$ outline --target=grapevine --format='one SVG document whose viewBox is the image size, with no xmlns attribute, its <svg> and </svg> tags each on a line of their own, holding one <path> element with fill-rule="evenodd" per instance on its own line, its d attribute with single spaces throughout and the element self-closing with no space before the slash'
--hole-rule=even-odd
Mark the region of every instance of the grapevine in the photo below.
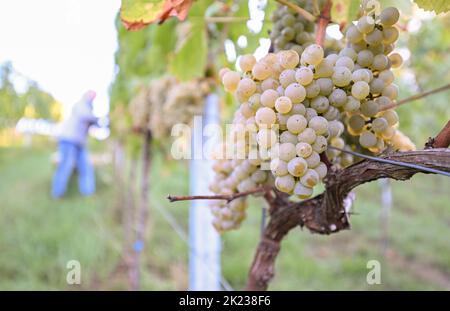
<svg viewBox="0 0 450 311">
<path fill-rule="evenodd" d="M 268 54 L 258 61 L 251 55 L 242 56 L 239 63 L 242 73 L 223 68 L 219 74 L 226 91 L 233 93 L 240 104 L 234 116 L 232 137 L 221 146 L 221 152 L 214 166 L 216 176 L 209 189 L 216 194 L 230 194 L 242 192 L 264 185 L 269 185 L 286 194 L 293 200 L 302 200 L 312 197 L 315 187 L 325 179 L 331 166 L 346 167 L 354 162 L 353 155 L 339 150 L 355 150 L 377 154 L 389 147 L 396 150 L 412 150 L 416 147 L 404 134 L 398 131 L 398 116 L 394 109 L 388 108 L 397 100 L 398 88 L 394 83 L 392 68 L 400 66 L 402 62 L 401 56 L 393 51 L 399 34 L 395 24 L 399 19 L 399 11 L 391 6 L 377 14 L 368 7 L 365 1 L 361 8 L 362 15 L 355 24 L 350 24 L 345 33 L 345 45 L 338 52 L 326 51 L 319 45 L 313 43 L 314 24 L 284 6 L 279 6 L 272 17 L 275 24 L 271 37 L 276 52 Z M 219 232 L 238 228 L 244 218 L 247 205 L 245 196 L 229 202 L 212 202 L 214 225 Z M 308 9 L 307 1 L 298 1 L 298 5 Z"/>
</svg>

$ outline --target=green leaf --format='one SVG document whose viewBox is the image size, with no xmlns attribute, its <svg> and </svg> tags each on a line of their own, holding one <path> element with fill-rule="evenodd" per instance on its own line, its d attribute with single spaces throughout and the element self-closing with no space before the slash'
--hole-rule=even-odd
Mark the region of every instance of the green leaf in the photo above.
<svg viewBox="0 0 450 311">
<path fill-rule="evenodd" d="M 360 2 L 358 1 L 350 1 L 350 4 L 347 10 L 347 21 L 349 22 L 357 19 L 358 14 L 360 9 Z"/>
<path fill-rule="evenodd" d="M 161 25 L 152 25 L 153 29 L 153 33 L 151 38 L 150 47 L 146 57 L 148 60 L 148 66 L 153 76 L 154 75 L 159 75 L 163 73 L 166 69 L 167 65 L 167 58 L 170 53 L 175 50 L 176 42 L 176 20 L 171 20 Z"/>
<path fill-rule="evenodd" d="M 174 75 L 181 80 L 188 80 L 204 76 L 207 60 L 207 41 L 205 20 L 199 19 L 194 19 L 188 23 L 190 27 L 188 36 L 183 40 L 176 51 L 169 59 L 169 71 Z"/>
<path fill-rule="evenodd" d="M 440 13 L 444 13 L 450 11 L 450 1 L 448 0 L 414 0 L 415 3 L 421 8 L 427 11 L 434 11 L 438 14 Z"/>
<path fill-rule="evenodd" d="M 122 0 L 121 13 L 121 18 L 127 29 L 132 30 L 138 30 L 144 27 L 154 21 L 157 20 L 162 13 L 165 5 L 165 0 Z"/>
</svg>

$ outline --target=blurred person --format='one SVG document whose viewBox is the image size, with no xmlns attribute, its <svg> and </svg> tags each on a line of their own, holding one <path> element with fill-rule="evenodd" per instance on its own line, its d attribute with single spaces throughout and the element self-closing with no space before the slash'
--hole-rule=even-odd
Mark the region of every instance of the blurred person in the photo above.
<svg viewBox="0 0 450 311">
<path fill-rule="evenodd" d="M 70 116 L 62 122 L 58 139 L 59 163 L 53 179 L 52 190 L 52 196 L 55 198 L 60 198 L 65 194 L 72 172 L 76 168 L 78 175 L 79 192 L 84 196 L 88 196 L 94 194 L 95 190 L 95 176 L 93 167 L 89 160 L 89 157 L 86 145 L 89 128 L 93 125 L 97 123 L 98 119 L 93 115 L 93 101 L 97 95 L 94 91 L 88 91 L 82 96 L 81 100 L 73 106 Z"/>
</svg>

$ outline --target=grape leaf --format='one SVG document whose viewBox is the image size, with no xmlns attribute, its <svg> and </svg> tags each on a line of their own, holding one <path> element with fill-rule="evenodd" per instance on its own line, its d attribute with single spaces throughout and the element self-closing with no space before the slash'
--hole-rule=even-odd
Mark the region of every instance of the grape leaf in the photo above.
<svg viewBox="0 0 450 311">
<path fill-rule="evenodd" d="M 436 13 L 437 14 L 446 12 L 450 11 L 450 1 L 448 0 L 414 0 L 415 3 L 421 8 L 427 11 L 435 11 Z"/>
<path fill-rule="evenodd" d="M 207 44 L 206 25 L 204 20 L 200 19 L 194 19 L 188 23 L 190 28 L 187 32 L 188 33 L 176 50 L 174 54 L 169 57 L 169 71 L 174 75 L 181 80 L 187 80 L 204 76 L 206 66 L 208 49 Z"/>
<path fill-rule="evenodd" d="M 122 0 L 122 4 L 120 12 L 121 18 L 122 21 L 127 30 L 139 30 L 150 24 L 155 22 L 162 23 L 169 17 L 174 16 L 183 21 L 187 16 L 189 10 L 194 0 Z"/>
</svg>

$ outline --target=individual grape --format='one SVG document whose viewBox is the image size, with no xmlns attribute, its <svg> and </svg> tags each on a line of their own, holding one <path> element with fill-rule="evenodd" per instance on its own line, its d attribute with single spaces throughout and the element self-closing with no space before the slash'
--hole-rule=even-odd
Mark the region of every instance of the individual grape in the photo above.
<svg viewBox="0 0 450 311">
<path fill-rule="evenodd" d="M 326 96 L 330 95 L 333 90 L 334 86 L 332 80 L 329 78 L 320 78 L 316 80 L 316 82 L 320 89 L 320 95 Z"/>
<path fill-rule="evenodd" d="M 266 79 L 270 76 L 271 72 L 271 70 L 269 66 L 261 62 L 259 62 L 255 64 L 252 69 L 252 74 L 255 79 L 261 81 Z"/>
<path fill-rule="evenodd" d="M 371 71 L 367 69 L 358 69 L 352 72 L 352 81 L 355 82 L 359 81 L 363 81 L 367 83 L 370 83 L 371 79 L 372 81 Z"/>
<path fill-rule="evenodd" d="M 389 140 L 393 138 L 396 132 L 395 128 L 391 127 L 387 127 L 381 134 L 381 137 L 386 140 Z"/>
<path fill-rule="evenodd" d="M 385 96 L 380 96 L 375 99 L 375 101 L 378 105 L 379 106 L 379 110 L 383 110 L 385 109 L 392 104 L 392 100 L 389 97 Z"/>
<path fill-rule="evenodd" d="M 357 54 L 355 50 L 350 47 L 345 47 L 339 52 L 339 56 L 346 56 L 350 58 L 354 61 L 356 61 L 357 57 Z M 337 57 L 336 60 L 337 62 Z"/>
<path fill-rule="evenodd" d="M 248 179 L 245 179 L 238 184 L 237 188 L 239 192 L 245 192 L 253 189 L 256 188 L 256 183 L 250 178 L 246 178 Z"/>
<path fill-rule="evenodd" d="M 391 70 L 384 70 L 380 72 L 378 78 L 384 81 L 385 85 L 387 85 L 391 84 L 394 80 L 395 78 Z"/>
<path fill-rule="evenodd" d="M 304 31 L 304 26 L 302 22 L 298 22 L 294 24 L 293 29 L 294 29 L 296 33 L 300 33 Z"/>
<path fill-rule="evenodd" d="M 345 147 L 345 143 L 343 139 L 340 137 L 333 137 L 330 142 L 330 145 L 337 148 L 342 149 Z"/>
<path fill-rule="evenodd" d="M 363 35 L 358 29 L 355 25 L 351 24 L 347 29 L 346 34 L 345 33 L 347 40 L 351 43 L 356 43 L 362 40 L 363 39 Z"/>
<path fill-rule="evenodd" d="M 305 86 L 309 84 L 313 81 L 314 76 L 313 72 L 310 68 L 306 67 L 301 67 L 297 69 L 295 74 L 295 78 L 298 83 L 304 86 Z"/>
<path fill-rule="evenodd" d="M 344 126 L 341 121 L 335 120 L 333 120 L 328 122 L 328 128 L 330 135 L 330 137 L 336 137 L 342 135 L 342 134 L 344 131 Z"/>
<path fill-rule="evenodd" d="M 248 103 L 242 103 L 240 107 L 241 114 L 246 118 L 250 118 L 254 116 L 255 115 L 255 111 L 250 107 Z"/>
<path fill-rule="evenodd" d="M 364 40 L 369 44 L 372 45 L 379 45 L 383 40 L 383 34 L 379 29 L 375 28 L 373 31 L 367 34 L 366 35 Z"/>
<path fill-rule="evenodd" d="M 306 127 L 308 123 L 307 119 L 304 116 L 296 114 L 297 115 L 293 115 L 290 117 L 289 118 L 287 122 L 287 128 L 290 132 L 294 134 L 298 134 L 303 131 Z"/>
<path fill-rule="evenodd" d="M 326 56 L 325 59 L 329 61 L 330 64 L 334 66 L 337 60 L 343 51 L 347 49 L 352 49 L 350 48 L 345 48 L 338 54 L 332 53 Z M 343 52 L 342 56 L 350 56 L 344 53 Z"/>
<path fill-rule="evenodd" d="M 276 120 L 276 116 L 275 112 L 271 109 L 267 107 L 262 107 L 257 110 L 255 117 L 256 123 L 261 126 L 262 125 L 267 127 L 271 127 L 275 122 Z"/>
<path fill-rule="evenodd" d="M 301 182 L 297 182 L 294 189 L 294 194 L 298 196 L 298 198 L 302 199 L 306 199 L 312 196 L 313 192 L 313 189 L 309 187 L 304 186 Z"/>
<path fill-rule="evenodd" d="M 321 46 L 317 44 L 310 44 L 304 51 L 302 55 L 302 60 L 308 64 L 317 65 L 323 60 L 324 56 L 324 52 Z"/>
<path fill-rule="evenodd" d="M 276 90 L 279 96 L 284 96 L 284 88 L 280 85 Z"/>
<path fill-rule="evenodd" d="M 257 141 L 259 145 L 263 148 L 269 148 L 274 144 L 277 142 L 277 134 L 274 130 L 270 129 L 262 128 L 258 131 L 257 137 Z"/>
<path fill-rule="evenodd" d="M 327 140 L 324 136 L 318 135 L 320 136 L 317 136 L 316 140 L 312 146 L 312 149 L 316 152 L 320 154 L 321 153 L 325 151 L 327 147 Z"/>
<path fill-rule="evenodd" d="M 318 153 L 314 151 L 313 151 L 309 157 L 305 158 L 305 159 L 307 163 L 309 168 L 314 168 L 318 166 L 320 162 L 320 157 Z"/>
<path fill-rule="evenodd" d="M 314 116 L 308 123 L 308 127 L 313 129 L 316 133 L 318 135 L 320 135 L 326 133 L 328 129 L 328 122 L 324 117 L 318 116 Z"/>
<path fill-rule="evenodd" d="M 260 104 L 266 107 L 271 108 L 275 107 L 275 102 L 279 96 L 278 92 L 272 89 L 268 89 L 263 92 L 260 97 Z"/>
<path fill-rule="evenodd" d="M 292 143 L 283 143 L 279 145 L 279 158 L 284 161 L 287 162 L 289 161 L 296 156 L 296 145 L 295 145 Z"/>
<path fill-rule="evenodd" d="M 355 49 L 355 52 L 359 53 L 361 51 L 365 49 L 367 49 L 367 43 L 362 40 L 363 41 L 360 41 L 356 43 L 352 43 L 350 46 L 354 51 Z"/>
<path fill-rule="evenodd" d="M 348 96 L 347 99 L 347 101 L 344 106 L 344 110 L 347 112 L 357 112 L 360 107 L 360 101 L 355 98 L 352 96 Z M 362 82 L 361 80 L 360 82 Z"/>
<path fill-rule="evenodd" d="M 306 128 L 305 130 L 300 133 L 299 133 L 297 137 L 299 142 L 303 142 L 309 144 L 313 144 L 317 136 L 315 131 L 311 128 Z"/>
<path fill-rule="evenodd" d="M 341 66 L 346 67 L 351 71 L 353 71 L 354 67 L 354 62 L 350 57 L 346 56 L 340 56 L 336 62 L 335 66 Z"/>
<path fill-rule="evenodd" d="M 289 161 L 287 167 L 289 174 L 290 174 L 295 177 L 299 177 L 303 175 L 307 169 L 308 167 L 306 160 L 305 160 L 301 157 L 295 157 Z"/>
<path fill-rule="evenodd" d="M 278 98 L 277 99 L 275 102 L 275 109 L 279 112 L 283 114 L 284 114 L 288 113 L 291 109 L 292 107 L 292 103 L 290 98 L 286 96 L 282 96 Z"/>
<path fill-rule="evenodd" d="M 230 70 L 223 75 L 222 82 L 224 86 L 225 89 L 229 92 L 234 92 L 237 88 L 240 81 L 240 74 L 236 72 Z"/>
<path fill-rule="evenodd" d="M 364 81 L 358 81 L 354 83 L 351 89 L 351 93 L 354 98 L 361 100 L 365 98 L 369 95 L 370 91 L 370 88 L 368 83 Z M 354 110 L 349 110 L 352 111 Z"/>
<path fill-rule="evenodd" d="M 399 90 L 398 89 L 397 85 L 393 84 L 391 84 L 387 86 L 383 89 L 382 96 L 385 96 L 393 100 L 397 99 Z"/>
<path fill-rule="evenodd" d="M 397 68 L 401 66 L 403 62 L 403 60 L 402 56 L 398 53 L 393 53 L 389 55 L 389 58 L 391 62 L 392 68 Z"/>
<path fill-rule="evenodd" d="M 319 176 L 319 179 L 322 180 L 326 177 L 328 169 L 325 163 L 321 162 L 320 162 L 318 166 L 315 168 L 314 169 Z"/>
<path fill-rule="evenodd" d="M 292 50 L 285 50 L 287 51 L 282 51 L 278 53 L 278 60 L 281 66 L 286 69 L 294 69 L 299 63 L 300 58 L 298 53 Z M 293 34 L 291 39 L 290 37 L 289 41 L 290 40 L 294 39 L 295 33 L 292 29 Z"/>
<path fill-rule="evenodd" d="M 323 113 L 327 110 L 329 106 L 329 102 L 326 96 L 318 96 L 312 99 L 310 104 L 311 108 L 315 109 L 318 113 Z"/>
<path fill-rule="evenodd" d="M 370 83 L 370 93 L 375 94 L 380 94 L 383 90 L 385 86 L 385 81 L 379 78 L 374 78 Z"/>
<path fill-rule="evenodd" d="M 377 142 L 377 138 L 376 137 L 373 133 L 369 131 L 365 131 L 360 135 L 359 140 L 360 145 L 366 148 L 370 148 L 375 146 Z"/>
<path fill-rule="evenodd" d="M 372 130 L 376 133 L 380 133 L 384 131 L 388 126 L 388 123 L 386 119 L 381 117 L 379 118 L 377 118 L 372 121 Z"/>
<path fill-rule="evenodd" d="M 375 22 L 373 18 L 370 16 L 364 15 L 366 16 L 362 16 L 358 21 L 356 26 L 361 33 L 366 34 L 367 34 L 373 31 L 375 26 Z"/>
<path fill-rule="evenodd" d="M 359 115 L 354 115 L 350 117 L 348 121 L 348 125 L 351 126 L 349 127 L 356 131 L 360 131 L 365 125 L 365 121 L 364 118 Z"/>
<path fill-rule="evenodd" d="M 330 60 L 324 59 L 321 63 L 314 67 L 314 78 L 318 79 L 319 78 L 326 78 L 331 77 L 331 76 L 333 73 L 333 68 L 334 66 Z"/>
<path fill-rule="evenodd" d="M 369 45 L 367 49 L 369 49 L 374 55 L 383 54 L 384 54 L 385 49 L 385 45 L 383 44 L 380 44 L 376 45 Z"/>
<path fill-rule="evenodd" d="M 275 180 L 275 186 L 278 190 L 286 193 L 290 193 L 293 191 L 295 184 L 295 179 L 290 175 L 284 175 L 286 176 L 278 177 Z"/>
<path fill-rule="evenodd" d="M 293 26 L 296 20 L 294 16 L 291 14 L 286 14 L 282 17 L 281 22 L 284 27 L 286 27 Z"/>
<path fill-rule="evenodd" d="M 318 115 L 316 110 L 312 108 L 306 108 L 305 117 L 306 118 L 308 122 L 314 117 Z"/>
<path fill-rule="evenodd" d="M 303 52 L 303 47 L 301 45 L 295 44 L 290 48 L 290 49 L 294 51 L 299 55 L 301 55 Z"/>
<path fill-rule="evenodd" d="M 329 103 L 335 107 L 342 107 L 347 101 L 347 96 L 345 92 L 341 89 L 338 88 L 333 90 L 329 97 Z"/>
<path fill-rule="evenodd" d="M 290 113 L 292 114 L 296 114 L 305 115 L 306 111 L 306 109 L 304 105 L 302 104 L 293 104 L 292 108 Z"/>
<path fill-rule="evenodd" d="M 223 69 L 222 67 L 219 71 L 219 77 L 222 81 L 224 74 L 232 70 L 228 69 L 230 68 L 225 67 Z"/>
<path fill-rule="evenodd" d="M 296 72 L 292 69 L 286 69 L 282 71 L 279 77 L 279 80 L 282 87 L 285 88 L 291 84 L 296 82 L 295 75 Z"/>
<path fill-rule="evenodd" d="M 256 85 L 254 81 L 252 79 L 248 78 L 244 78 L 238 83 L 237 92 L 240 92 L 243 96 L 248 98 L 249 97 L 256 91 Z"/>
<path fill-rule="evenodd" d="M 293 83 L 289 85 L 288 85 L 285 90 L 285 96 L 286 96 L 295 104 L 301 103 L 306 97 L 306 91 L 304 87 L 298 83 Z"/>
<path fill-rule="evenodd" d="M 395 46 L 394 44 L 388 44 L 384 45 L 384 54 L 387 55 L 388 55 L 394 50 Z"/>
<path fill-rule="evenodd" d="M 279 113 L 276 113 L 277 119 L 277 125 L 278 125 L 280 130 L 286 130 L 287 128 L 287 121 L 290 116 L 291 115 L 281 113 L 277 112 Z"/>
<path fill-rule="evenodd" d="M 295 38 L 295 33 L 294 29 L 290 27 L 287 27 L 282 30 L 281 35 L 282 36 L 284 40 L 288 42 Z"/>
<path fill-rule="evenodd" d="M 372 64 L 374 56 L 372 52 L 369 50 L 363 50 L 359 52 L 357 58 L 357 62 L 360 66 L 364 67 L 368 67 Z"/>
<path fill-rule="evenodd" d="M 367 117 L 372 117 L 376 115 L 378 113 L 379 109 L 378 105 L 375 101 L 371 100 L 364 101 L 361 105 L 360 109 L 362 114 Z"/>
<path fill-rule="evenodd" d="M 297 135 L 293 134 L 292 133 L 288 131 L 285 131 L 281 133 L 280 138 L 280 143 L 291 143 L 296 144 L 298 140 L 297 139 Z"/>
<path fill-rule="evenodd" d="M 387 68 L 389 61 L 388 57 L 386 55 L 382 54 L 379 54 L 375 56 L 372 63 L 372 69 L 377 71 L 381 71 Z"/>
<path fill-rule="evenodd" d="M 389 126 L 393 126 L 397 124 L 399 120 L 397 112 L 393 110 L 386 110 L 388 111 L 384 111 L 381 115 L 384 119 L 386 119 Z"/>
<path fill-rule="evenodd" d="M 248 100 L 248 104 L 252 109 L 256 111 L 261 105 L 260 98 L 261 100 L 261 94 L 257 93 L 254 93 Z"/>
<path fill-rule="evenodd" d="M 299 157 L 306 158 L 310 156 L 313 150 L 312 146 L 308 143 L 304 142 L 298 142 L 300 143 L 296 144 L 296 153 Z"/>
<path fill-rule="evenodd" d="M 267 173 L 265 171 L 259 170 L 257 170 L 252 173 L 251 178 L 255 183 L 260 184 L 266 181 L 267 177 Z"/>
<path fill-rule="evenodd" d="M 379 17 L 380 21 L 383 26 L 391 26 L 395 24 L 399 20 L 399 16 L 400 16 L 399 12 L 396 8 L 392 7 L 387 7 L 389 8 L 385 8 L 380 14 Z"/>
<path fill-rule="evenodd" d="M 312 169 L 308 169 L 305 173 L 300 179 L 300 183 L 304 185 L 306 187 L 310 187 L 312 188 L 319 183 L 320 179 L 319 175 L 316 171 Z"/>
<path fill-rule="evenodd" d="M 323 113 L 323 117 L 329 121 L 337 119 L 340 117 L 340 114 L 338 109 L 330 105 L 325 113 Z"/>
<path fill-rule="evenodd" d="M 312 81 L 310 84 L 305 87 L 306 93 L 306 97 L 309 98 L 313 98 L 317 96 L 320 92 L 320 88 L 316 81 Z"/>
<path fill-rule="evenodd" d="M 283 176 L 287 174 L 288 174 L 287 165 L 287 163 L 277 158 L 275 158 L 270 161 L 270 169 L 273 175 L 276 176 Z"/>
<path fill-rule="evenodd" d="M 397 41 L 397 40 L 399 36 L 399 32 L 397 28 L 395 27 L 385 27 L 382 32 L 382 40 L 384 44 L 391 44 Z"/>
<path fill-rule="evenodd" d="M 261 82 L 261 90 L 263 91 L 267 91 L 265 90 L 271 89 L 275 90 L 278 88 L 279 84 L 279 83 L 276 79 L 269 77 Z"/>
<path fill-rule="evenodd" d="M 254 56 L 250 54 L 246 54 L 248 55 L 242 55 L 240 58 L 239 62 L 239 66 L 242 70 L 243 72 L 247 72 L 252 70 L 253 66 L 256 64 L 256 60 Z"/>
<path fill-rule="evenodd" d="M 350 70 L 346 67 L 340 66 L 334 68 L 334 71 L 332 76 L 332 80 L 335 85 L 339 87 L 344 87 L 350 84 L 351 78 L 352 75 Z"/>
</svg>

